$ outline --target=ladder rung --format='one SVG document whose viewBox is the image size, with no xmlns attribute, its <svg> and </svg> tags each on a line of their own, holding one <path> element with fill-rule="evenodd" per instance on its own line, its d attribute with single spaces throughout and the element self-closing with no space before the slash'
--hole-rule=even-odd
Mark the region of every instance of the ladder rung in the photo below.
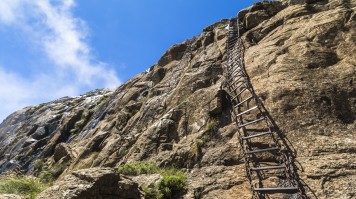
<svg viewBox="0 0 356 199">
<path fill-rule="evenodd" d="M 242 86 L 245 82 L 245 80 L 242 80 L 235 83 L 238 83 L 234 85 L 230 85 L 231 92 L 232 91 L 233 91 L 238 88 Z"/>
<path fill-rule="evenodd" d="M 237 127 L 241 128 L 248 125 L 253 124 L 265 119 L 266 118 L 262 117 L 260 118 L 250 122 L 245 123 Z"/>
<path fill-rule="evenodd" d="M 240 65 L 238 61 L 231 61 L 233 62 L 229 64 L 230 68 L 229 72 L 228 70 L 228 75 L 234 77 L 233 75 L 236 75 L 240 73 L 240 72 L 235 73 L 237 72 L 235 71 L 240 71 L 241 69 L 243 73 L 244 72 L 242 67 Z"/>
<path fill-rule="evenodd" d="M 235 64 L 236 66 L 235 62 L 236 62 L 234 58 L 231 58 L 227 60 L 225 65 L 229 66 L 228 67 L 227 74 L 231 74 L 231 71 L 235 70 Z"/>
<path fill-rule="evenodd" d="M 270 166 L 262 167 L 258 167 L 252 168 L 249 170 L 254 171 L 269 170 L 279 169 L 286 168 L 286 167 L 283 163 L 282 165 Z"/>
<path fill-rule="evenodd" d="M 254 97 L 252 95 L 248 97 L 247 98 L 240 102 L 236 105 L 235 104 L 235 108 L 241 105 L 252 98 Z"/>
<path fill-rule="evenodd" d="M 230 77 L 232 78 L 225 79 L 228 81 L 233 80 L 234 77 Z M 244 76 L 239 76 L 239 78 L 236 78 L 238 79 L 234 81 L 236 81 L 240 79 Z M 231 76 L 230 74 L 229 76 Z"/>
<path fill-rule="evenodd" d="M 241 66 L 237 66 L 235 65 L 239 62 L 237 61 L 232 61 L 229 63 L 227 63 L 231 65 L 231 67 L 230 71 L 227 72 L 230 74 L 234 74 L 234 72 L 238 70 L 242 70 Z M 236 74 L 238 74 L 237 72 Z"/>
<path fill-rule="evenodd" d="M 231 64 L 230 65 L 236 60 L 236 58 L 232 56 L 233 57 L 231 57 L 227 60 L 227 64 Z M 230 54 L 233 53 L 235 52 L 230 52 Z"/>
<path fill-rule="evenodd" d="M 238 61 L 237 59 L 233 57 L 232 59 L 231 57 L 230 61 L 229 59 L 227 63 L 229 65 L 235 65 L 239 62 Z M 235 52 L 234 51 L 234 53 L 235 53 Z"/>
<path fill-rule="evenodd" d="M 296 187 L 279 187 L 275 188 L 254 188 L 254 191 L 265 193 L 294 193 L 299 191 L 300 190 Z"/>
<path fill-rule="evenodd" d="M 238 53 L 237 49 L 236 44 L 229 49 L 228 50 L 228 54 L 232 54 L 229 59 L 231 60 L 235 60 L 239 57 L 235 55 Z"/>
<path fill-rule="evenodd" d="M 251 151 L 246 151 L 246 154 L 260 153 L 263 152 L 274 151 L 280 149 L 277 147 L 271 147 L 273 148 L 259 149 Z"/>
<path fill-rule="evenodd" d="M 234 48 L 236 43 L 232 44 L 230 44 L 229 43 L 228 48 L 233 49 Z"/>
<path fill-rule="evenodd" d="M 245 140 L 253 138 L 262 136 L 272 134 L 272 132 L 266 132 L 258 134 L 257 134 L 244 137 L 241 137 L 241 139 Z"/>
<path fill-rule="evenodd" d="M 232 101 L 236 99 L 246 90 L 248 89 L 246 87 L 244 88 L 233 98 L 232 97 Z"/>
<path fill-rule="evenodd" d="M 255 106 L 251 108 L 236 115 L 236 117 L 238 117 L 251 111 L 259 107 L 257 106 Z"/>
<path fill-rule="evenodd" d="M 242 76 L 241 76 L 234 81 L 232 81 L 234 82 L 230 84 L 232 85 L 236 83 L 242 78 L 244 77 Z"/>
<path fill-rule="evenodd" d="M 239 69 L 237 69 L 231 73 L 230 72 L 230 76 L 234 77 L 235 76 L 239 74 L 243 76 L 246 76 L 244 70 L 239 66 L 235 67 L 237 68 Z M 238 71 L 237 73 L 235 72 Z"/>
</svg>

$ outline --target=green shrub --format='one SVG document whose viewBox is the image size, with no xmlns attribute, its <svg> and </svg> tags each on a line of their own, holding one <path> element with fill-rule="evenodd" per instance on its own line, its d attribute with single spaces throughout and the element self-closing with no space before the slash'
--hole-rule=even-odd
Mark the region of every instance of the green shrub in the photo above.
<svg viewBox="0 0 356 199">
<path fill-rule="evenodd" d="M 9 175 L 11 176 L 0 176 L 0 194 L 13 194 L 20 195 L 26 198 L 30 199 L 34 199 L 41 192 L 47 188 L 47 184 L 41 183 L 39 179 L 33 177 L 21 176 Z"/>
<path fill-rule="evenodd" d="M 162 198 L 162 195 L 155 186 L 155 188 L 150 188 L 144 187 L 143 190 L 145 194 L 145 198 L 148 199 L 158 199 Z"/>
<path fill-rule="evenodd" d="M 218 129 L 219 123 L 219 121 L 215 119 L 212 119 L 208 122 L 207 127 L 207 131 L 209 131 L 211 133 L 216 133 Z"/>
<path fill-rule="evenodd" d="M 186 176 L 179 173 L 178 174 L 165 176 L 159 181 L 158 185 L 158 189 L 162 194 L 164 199 L 168 198 L 166 199 L 174 198 L 177 196 L 185 189 L 186 185 Z"/>
<path fill-rule="evenodd" d="M 183 171 L 175 167 L 164 168 L 160 168 L 155 162 L 140 162 L 138 163 L 131 163 L 123 165 L 118 168 L 118 172 L 122 174 L 128 175 L 132 175 L 149 174 L 158 173 L 164 177 L 158 182 L 157 187 L 151 188 L 143 188 L 147 199 L 169 199 L 178 196 L 185 189 L 186 185 L 186 173 Z"/>
<path fill-rule="evenodd" d="M 55 179 L 53 175 L 50 170 L 47 169 L 43 171 L 38 175 L 38 177 L 42 183 L 49 183 L 49 184 L 53 182 Z"/>
<path fill-rule="evenodd" d="M 109 96 L 110 95 L 103 95 L 97 102 L 96 104 L 99 105 L 103 104 Z"/>
<path fill-rule="evenodd" d="M 205 140 L 199 139 L 199 138 L 195 140 L 191 148 L 190 153 L 191 157 L 194 158 L 195 161 L 199 161 L 197 160 L 199 159 L 201 155 L 201 150 L 203 149 L 201 149 L 205 143 Z"/>
<path fill-rule="evenodd" d="M 122 174 L 128 175 L 132 175 L 149 174 L 158 173 L 159 168 L 157 164 L 154 162 L 139 162 L 137 163 L 131 163 L 123 165 L 118 168 L 118 172 Z"/>
<path fill-rule="evenodd" d="M 66 162 L 59 165 L 56 165 L 50 168 L 43 169 L 38 175 L 38 177 L 42 183 L 51 184 L 63 173 L 65 169 L 69 166 L 70 162 Z"/>
<path fill-rule="evenodd" d="M 93 113 L 93 111 L 91 110 L 85 110 L 82 115 L 80 120 L 75 123 L 74 127 L 71 131 L 71 133 L 75 133 L 82 129 L 87 123 L 88 122 L 90 118 Z"/>
<path fill-rule="evenodd" d="M 175 175 L 184 176 L 186 175 L 185 172 L 175 167 L 168 167 L 164 168 L 159 168 L 158 172 L 157 173 L 161 174 L 163 176 L 168 176 Z"/>
<path fill-rule="evenodd" d="M 202 197 L 202 190 L 198 188 L 197 190 L 194 190 L 194 199 L 201 199 Z"/>
<path fill-rule="evenodd" d="M 34 161 L 34 165 L 32 166 L 34 166 L 34 170 L 37 172 L 43 171 L 42 170 L 45 165 L 45 163 L 43 159 L 38 159 Z"/>
<path fill-rule="evenodd" d="M 112 121 L 106 125 L 103 129 L 103 131 L 109 132 L 107 131 L 109 131 L 116 125 L 116 121 Z"/>
<path fill-rule="evenodd" d="M 119 152 L 119 156 L 122 157 L 126 155 L 129 151 L 129 149 L 124 147 L 120 149 Z"/>
</svg>

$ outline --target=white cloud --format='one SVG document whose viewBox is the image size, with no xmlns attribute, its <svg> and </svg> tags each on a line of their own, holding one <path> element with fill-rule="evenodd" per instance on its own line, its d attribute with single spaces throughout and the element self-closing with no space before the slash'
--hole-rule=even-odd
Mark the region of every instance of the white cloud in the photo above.
<svg viewBox="0 0 356 199">
<path fill-rule="evenodd" d="M 76 85 L 65 84 L 61 85 L 51 79 L 52 77 L 41 74 L 33 78 L 29 81 L 18 75 L 17 74 L 6 71 L 0 66 L 0 104 L 2 105 L 0 108 L 0 122 L 10 114 L 15 111 L 26 106 L 38 104 L 47 101 L 65 96 L 72 95 L 77 95 L 79 91 Z M 63 84 L 64 80 L 57 81 Z"/>
<path fill-rule="evenodd" d="M 1 1 L 0 2 L 0 21 L 7 24 L 8 23 L 10 23 L 14 21 L 16 17 L 16 12 L 15 12 L 19 5 L 20 1 L 21 0 L 3 0 Z"/>
<path fill-rule="evenodd" d="M 68 95 L 77 95 L 85 90 L 106 87 L 114 88 L 121 84 L 114 70 L 107 64 L 99 61 L 92 56 L 91 49 L 87 41 L 87 37 L 89 33 L 84 21 L 73 16 L 72 9 L 75 5 L 74 0 L 51 1 L 49 0 L 0 0 L 0 21 L 4 26 L 1 28 L 11 27 L 26 34 L 29 42 L 33 44 L 43 52 L 51 64 L 50 66 L 43 66 L 43 68 L 51 67 L 52 73 L 48 74 L 42 73 L 34 75 L 30 77 L 25 77 L 15 71 L 4 70 L 4 66 L 0 68 L 0 102 L 3 106 L 0 109 L 0 123 L 6 114 L 8 114 L 24 106 Z"/>
</svg>

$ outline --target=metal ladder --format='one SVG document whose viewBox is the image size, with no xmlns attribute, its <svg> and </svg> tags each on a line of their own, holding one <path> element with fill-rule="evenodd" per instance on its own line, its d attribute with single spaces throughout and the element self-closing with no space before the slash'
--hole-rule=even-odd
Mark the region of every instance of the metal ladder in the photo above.
<svg viewBox="0 0 356 199">
<path fill-rule="evenodd" d="M 236 18 L 230 20 L 228 38 L 226 45 L 227 55 L 227 71 L 225 74 L 227 90 L 231 97 L 230 100 L 233 107 L 234 119 L 237 125 L 239 141 L 246 168 L 247 177 L 249 181 L 252 193 L 254 199 L 275 198 L 306 198 L 297 181 L 291 166 L 291 161 L 286 154 L 285 149 L 279 144 L 278 135 L 273 125 L 263 110 L 262 105 L 253 88 L 245 69 L 244 58 L 244 48 L 240 38 L 238 21 Z"/>
</svg>

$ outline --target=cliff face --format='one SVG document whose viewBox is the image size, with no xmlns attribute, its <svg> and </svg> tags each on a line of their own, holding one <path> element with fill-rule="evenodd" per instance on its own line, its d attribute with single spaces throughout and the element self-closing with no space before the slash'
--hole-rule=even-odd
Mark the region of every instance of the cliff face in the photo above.
<svg viewBox="0 0 356 199">
<path fill-rule="evenodd" d="M 300 177 L 322 198 L 352 198 L 356 196 L 354 192 L 356 185 L 355 180 L 355 137 L 356 129 L 355 125 L 356 97 L 355 81 L 356 57 L 356 42 L 355 1 L 321 1 L 320 3 L 291 5 L 282 10 L 270 19 L 264 21 L 243 35 L 247 47 L 245 55 L 247 71 L 251 78 L 252 84 L 263 101 L 265 106 L 296 150 L 297 160 L 300 165 Z"/>
<path fill-rule="evenodd" d="M 236 135 L 236 129 L 231 116 L 231 106 L 227 99 L 228 93 L 224 91 L 224 71 L 227 19 L 204 29 L 203 33 L 197 37 L 171 47 L 149 71 L 140 74 L 128 81 L 113 92 L 102 90 L 95 91 L 76 98 L 65 98 L 52 102 L 21 110 L 9 116 L 0 126 L 0 172 L 12 169 L 37 174 L 43 168 L 59 169 L 58 175 L 83 168 L 96 167 L 115 167 L 131 162 L 152 160 L 163 166 L 175 166 L 188 170 L 188 185 L 184 198 L 194 198 L 194 194 L 198 192 L 205 198 L 247 198 L 251 196 Z M 287 1 L 270 3 L 266 2 L 257 4 L 239 13 L 239 19 L 243 25 L 242 38 L 246 49 L 245 54 L 246 68 L 256 92 L 295 151 L 299 176 L 310 188 L 304 187 L 311 198 L 313 193 L 320 198 L 355 198 L 355 132 L 356 91 L 355 87 L 356 45 L 355 1 L 331 1 Z M 140 178 L 153 182 L 158 179 L 145 175 L 133 180 L 140 184 Z"/>
</svg>

